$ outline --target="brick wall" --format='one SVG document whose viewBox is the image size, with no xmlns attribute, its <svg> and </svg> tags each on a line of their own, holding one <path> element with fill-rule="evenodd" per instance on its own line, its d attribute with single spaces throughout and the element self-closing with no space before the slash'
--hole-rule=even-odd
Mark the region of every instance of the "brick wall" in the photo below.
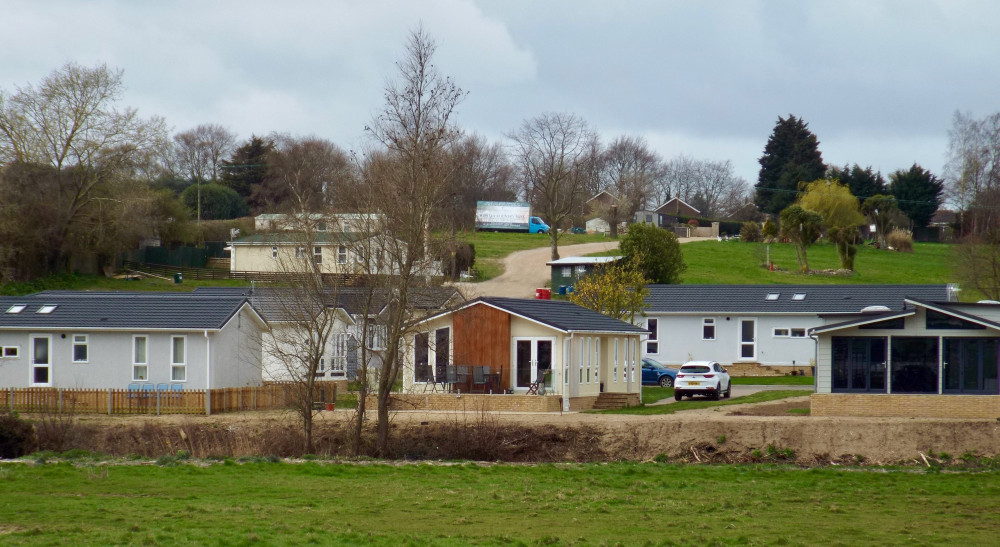
<svg viewBox="0 0 1000 547">
<path fill-rule="evenodd" d="M 863 416 L 886 417 L 976 418 L 1000 419 L 1000 396 L 992 395 L 920 395 L 878 394 L 815 394 L 811 395 L 811 416 Z"/>
</svg>

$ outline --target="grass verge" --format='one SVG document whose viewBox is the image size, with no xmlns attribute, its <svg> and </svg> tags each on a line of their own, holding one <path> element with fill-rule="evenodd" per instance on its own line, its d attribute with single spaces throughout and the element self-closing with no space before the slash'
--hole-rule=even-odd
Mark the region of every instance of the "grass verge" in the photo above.
<svg viewBox="0 0 1000 547">
<path fill-rule="evenodd" d="M 0 534 L 5 545 L 98 544 L 187 545 L 360 545 L 502 545 L 823 544 L 993 544 L 997 528 L 983 515 L 1000 514 L 1000 473 L 916 473 L 908 471 L 806 470 L 776 465 L 677 465 L 620 463 L 603 465 L 553 464 L 533 466 L 332 464 L 313 462 L 289 464 L 263 457 L 242 465 L 230 460 L 205 466 L 175 459 L 155 465 L 0 465 Z M 698 515 L 697 519 L 675 518 L 683 514 Z"/>
<path fill-rule="evenodd" d="M 600 411 L 585 411 L 596 413 L 619 414 L 646 415 L 672 414 L 680 411 L 722 406 L 767 402 L 786 398 L 803 396 L 812 394 L 813 390 L 797 390 L 763 391 L 741 397 L 715 401 L 703 398 L 687 399 L 670 404 L 658 405 L 651 405 L 645 402 L 645 391 L 650 388 L 643 388 L 644 393 L 642 406 Z M 670 395 L 660 399 L 673 397 L 673 388 L 651 388 L 669 390 Z"/>
<path fill-rule="evenodd" d="M 760 377 L 731 377 L 732 385 L 797 385 L 810 386 L 814 385 L 814 377 L 808 376 L 764 376 Z"/>
</svg>

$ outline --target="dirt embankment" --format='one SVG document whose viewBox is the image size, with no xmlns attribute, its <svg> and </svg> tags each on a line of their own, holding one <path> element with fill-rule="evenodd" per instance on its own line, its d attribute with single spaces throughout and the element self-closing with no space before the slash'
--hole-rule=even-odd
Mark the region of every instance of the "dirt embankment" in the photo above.
<svg viewBox="0 0 1000 547">
<path fill-rule="evenodd" d="M 804 465 L 853 464 L 925 464 L 948 460 L 942 452 L 956 460 L 964 455 L 994 457 L 1000 454 L 1000 422 L 989 420 L 907 419 L 893 418 L 821 418 L 788 414 L 787 410 L 807 407 L 807 398 L 776 403 L 722 407 L 655 416 L 588 414 L 503 414 L 476 412 L 398 412 L 393 419 L 393 446 L 388 457 L 406 459 L 463 459 L 519 462 L 653 460 L 708 462 L 790 461 Z M 151 417 L 78 417 L 70 427 L 47 427 L 44 417 L 34 416 L 43 448 L 60 451 L 76 448 L 123 456 L 135 454 L 153 458 L 183 450 L 196 457 L 237 457 L 272 454 L 284 457 L 302 456 L 302 440 L 294 414 L 269 412 L 196 417 L 173 416 Z M 320 413 L 315 430 L 315 453 L 349 458 L 352 411 Z M 370 426 L 365 431 L 366 446 L 370 446 L 373 432 Z"/>
</svg>

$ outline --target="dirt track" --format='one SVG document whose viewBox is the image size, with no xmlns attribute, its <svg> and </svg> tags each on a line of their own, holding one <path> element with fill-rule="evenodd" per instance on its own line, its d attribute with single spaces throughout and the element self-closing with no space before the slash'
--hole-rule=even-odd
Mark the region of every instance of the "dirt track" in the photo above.
<svg viewBox="0 0 1000 547">
<path fill-rule="evenodd" d="M 468 298 L 487 296 L 526 298 L 533 297 L 535 288 L 544 287 L 551 278 L 550 269 L 546 264 L 551 258 L 551 249 L 547 246 L 512 253 L 503 259 L 504 273 L 493 279 L 478 283 L 461 282 L 453 284 Z M 603 242 L 563 246 L 559 248 L 560 256 L 564 257 L 585 255 L 618 248 L 618 241 Z M 706 238 L 679 238 L 680 243 L 702 240 Z"/>
</svg>

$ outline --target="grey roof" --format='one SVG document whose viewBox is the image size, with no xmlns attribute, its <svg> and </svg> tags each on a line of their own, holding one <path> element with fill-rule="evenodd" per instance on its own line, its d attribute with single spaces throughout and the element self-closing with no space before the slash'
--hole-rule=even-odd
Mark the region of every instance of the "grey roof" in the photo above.
<svg viewBox="0 0 1000 547">
<path fill-rule="evenodd" d="M 856 318 L 836 323 L 824 325 L 810 329 L 810 332 L 816 334 L 870 324 L 915 315 L 915 311 L 911 310 L 893 312 L 859 314 Z"/>
<path fill-rule="evenodd" d="M 865 307 L 880 305 L 895 311 L 903 309 L 905 297 L 927 301 L 948 301 L 954 299 L 947 285 L 914 285 L 648 285 L 649 293 L 646 299 L 646 309 L 648 313 L 791 313 L 828 314 L 857 313 Z M 768 294 L 777 294 L 776 300 L 767 300 Z M 793 299 L 796 294 L 806 295 L 800 300 Z"/>
<path fill-rule="evenodd" d="M 470 303 L 483 302 L 517 315 L 525 317 L 565 332 L 613 332 L 643 334 L 648 332 L 647 330 L 566 301 L 556 300 L 503 298 L 498 297 L 481 297 Z"/>
<path fill-rule="evenodd" d="M 308 238 L 305 233 L 290 231 L 285 232 L 278 232 L 262 233 L 239 238 L 230 243 L 234 245 L 265 245 L 288 244 L 311 244 L 320 245 L 342 243 L 352 243 L 371 236 L 355 232 L 336 232 L 316 231 Z"/>
<path fill-rule="evenodd" d="M 242 295 L 213 295 L 190 292 L 127 292 L 47 291 L 30 295 L 0 297 L 0 328 L 69 329 L 81 328 L 92 329 L 199 329 L 215 330 L 222 327 L 248 301 Z M 55 305 L 55 309 L 49 314 L 36 313 L 44 305 Z M 16 304 L 27 305 L 20 313 L 5 313 Z"/>
</svg>

